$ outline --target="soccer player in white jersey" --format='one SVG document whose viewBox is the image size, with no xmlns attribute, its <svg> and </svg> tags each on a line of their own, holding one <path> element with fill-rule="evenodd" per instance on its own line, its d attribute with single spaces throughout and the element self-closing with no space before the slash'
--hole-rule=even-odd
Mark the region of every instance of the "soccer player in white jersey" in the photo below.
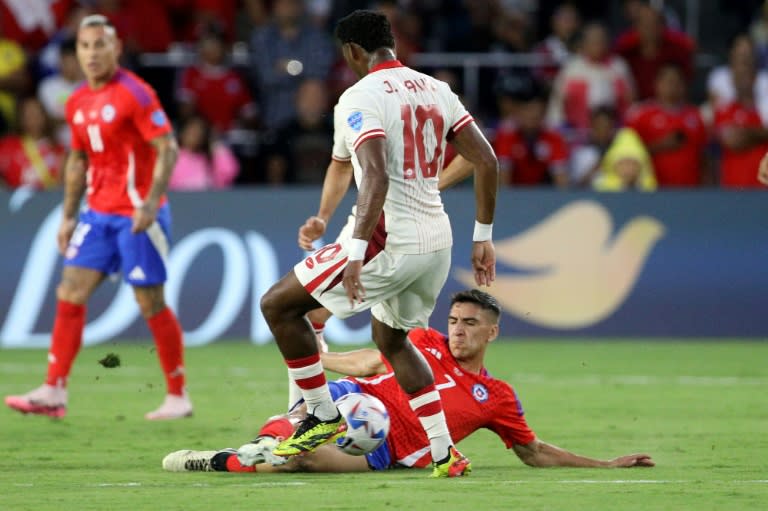
<svg viewBox="0 0 768 511">
<path fill-rule="evenodd" d="M 352 238 L 323 247 L 298 264 L 262 297 L 261 309 L 307 405 L 308 415 L 293 435 L 276 446 L 274 455 L 289 456 L 311 451 L 329 440 L 343 424 L 328 388 L 312 329 L 304 314 L 322 305 L 341 319 L 371 308 L 373 339 L 392 368 L 429 440 L 435 477 L 453 477 L 469 474 L 471 463 L 454 448 L 430 368 L 405 336 L 410 329 L 425 326 L 449 272 L 452 238 L 450 223 L 437 189 L 447 141 L 475 167 L 476 223 L 473 237 L 472 262 L 477 285 L 489 285 L 495 277 L 495 255 L 491 237 L 498 177 L 498 163 L 490 145 L 448 85 L 402 65 L 396 58 L 391 27 L 383 15 L 370 11 L 356 11 L 339 21 L 336 31 L 345 59 L 360 80 L 343 94 L 336 107 L 333 157 L 339 165 L 352 165 L 358 190 L 356 219 Z"/>
</svg>

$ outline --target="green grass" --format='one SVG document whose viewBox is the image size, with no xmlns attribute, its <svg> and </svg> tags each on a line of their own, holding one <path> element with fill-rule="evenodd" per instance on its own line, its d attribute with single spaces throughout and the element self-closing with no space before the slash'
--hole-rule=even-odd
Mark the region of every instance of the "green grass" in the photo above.
<svg viewBox="0 0 768 511">
<path fill-rule="evenodd" d="M 430 480 L 424 470 L 350 475 L 275 475 L 208 473 L 171 474 L 161 471 L 160 462 L 165 453 L 178 449 L 235 447 L 251 438 L 264 418 L 286 408 L 285 371 L 276 348 L 232 342 L 187 350 L 188 385 L 196 406 L 195 418 L 167 423 L 148 423 L 142 415 L 159 404 L 163 394 L 162 379 L 152 347 L 142 344 L 106 344 L 82 351 L 70 383 L 70 414 L 62 421 L 23 416 L 0 409 L 0 511 L 132 510 L 346 509 L 537 510 L 768 510 L 768 343 L 716 342 L 586 342 L 574 341 L 498 342 L 491 347 L 488 368 L 496 376 L 512 382 L 521 397 L 529 423 L 540 438 L 578 453 L 604 458 L 641 451 L 650 453 L 659 465 L 652 469 L 534 469 L 524 466 L 490 432 L 481 432 L 462 443 L 462 451 L 474 461 L 475 472 L 465 480 Z M 0 394 L 24 392 L 40 382 L 46 357 L 43 350 L 0 350 Z M 123 366 L 105 370 L 96 361 L 112 350 L 120 354 Z"/>
</svg>

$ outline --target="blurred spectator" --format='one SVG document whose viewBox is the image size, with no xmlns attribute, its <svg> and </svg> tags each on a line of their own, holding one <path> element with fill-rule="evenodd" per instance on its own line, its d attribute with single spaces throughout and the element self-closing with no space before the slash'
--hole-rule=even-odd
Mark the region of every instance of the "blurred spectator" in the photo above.
<svg viewBox="0 0 768 511">
<path fill-rule="evenodd" d="M 101 14 L 105 15 L 115 27 L 123 43 L 123 52 L 127 58 L 132 59 L 142 52 L 161 52 L 166 51 L 173 40 L 173 35 L 167 9 L 163 1 L 153 0 L 95 0 L 95 10 Z"/>
<path fill-rule="evenodd" d="M 180 118 L 185 119 L 196 113 L 204 117 L 218 133 L 223 133 L 232 128 L 238 119 L 248 122 L 252 121 L 256 114 L 256 108 L 246 84 L 238 73 L 226 64 L 226 46 L 221 34 L 211 31 L 201 37 L 198 47 L 199 63 L 183 71 L 180 81 L 180 88 L 177 95 Z"/>
<path fill-rule="evenodd" d="M 505 123 L 498 128 L 494 142 L 494 148 L 499 160 L 501 179 L 511 186 L 526 186 L 550 184 L 554 183 L 557 187 L 565 187 L 568 183 L 567 163 L 568 159 L 568 147 L 561 135 L 555 131 L 547 129 L 544 124 L 546 105 L 546 100 L 540 95 L 534 95 L 523 102 L 519 107 L 516 127 Z"/>
<path fill-rule="evenodd" d="M 756 107 L 764 124 L 768 125 L 768 72 L 756 68 L 756 59 L 753 44 L 747 34 L 739 34 L 732 41 L 729 52 L 728 65 L 715 68 L 710 72 L 707 82 L 707 88 L 710 102 L 713 110 L 731 104 L 736 100 L 736 90 L 734 82 L 734 69 L 742 69 L 745 74 L 750 68 L 754 73 L 753 97 L 756 102 Z"/>
<path fill-rule="evenodd" d="M 74 4 L 76 0 L 2 0 L 0 4 L 0 31 L 4 36 L 14 41 L 29 52 L 35 52 L 42 48 L 53 35 L 64 21 L 67 14 Z"/>
<path fill-rule="evenodd" d="M 47 115 L 52 119 L 56 128 L 56 138 L 63 145 L 69 145 L 70 132 L 65 121 L 65 103 L 69 97 L 81 81 L 83 77 L 76 55 L 76 39 L 70 39 L 60 44 L 59 73 L 47 77 L 41 81 L 38 87 L 37 95 L 46 111 Z"/>
<path fill-rule="evenodd" d="M 683 70 L 686 80 L 690 81 L 693 76 L 693 57 L 696 43 L 683 33 L 666 28 L 662 14 L 651 6 L 644 5 L 639 10 L 634 27 L 620 36 L 616 44 L 616 52 L 625 59 L 631 70 L 637 87 L 637 94 L 639 99 L 646 99 L 653 96 L 655 79 L 657 72 L 664 64 L 671 63 L 676 64 Z"/>
<path fill-rule="evenodd" d="M 269 20 L 269 9 L 267 4 L 267 0 L 242 0 L 240 10 L 236 18 L 236 39 L 239 41 L 247 41 L 252 33 L 253 29 L 267 24 Z"/>
<path fill-rule="evenodd" d="M 333 142 L 333 122 L 329 110 L 327 89 L 322 81 L 315 79 L 303 81 L 298 90 L 296 97 L 296 117 L 290 121 L 277 131 L 272 143 L 266 150 L 266 181 L 273 185 L 288 182 L 307 184 L 319 184 L 323 182 L 325 171 L 330 161 Z"/>
<path fill-rule="evenodd" d="M 164 0 L 168 8 L 169 14 L 172 20 L 176 40 L 187 41 L 195 41 L 210 27 L 215 27 L 220 32 L 227 43 L 233 43 L 236 31 L 237 0 Z"/>
<path fill-rule="evenodd" d="M 254 28 L 250 48 L 254 78 L 259 87 L 259 99 L 263 109 L 263 121 L 267 127 L 273 129 L 283 124 L 295 116 L 294 98 L 301 81 L 311 78 L 325 79 L 328 75 L 335 53 L 329 35 L 304 22 L 303 3 L 299 0 L 275 0 L 272 19 L 266 26 Z"/>
<path fill-rule="evenodd" d="M 627 190 L 654 191 L 657 186 L 650 156 L 636 132 L 630 128 L 623 128 L 618 131 L 600 163 L 599 169 L 593 182 L 594 188 L 599 191 L 623 191 Z"/>
<path fill-rule="evenodd" d="M 422 39 L 420 20 L 417 17 L 401 8 L 397 0 L 379 0 L 374 5 L 374 9 L 386 16 L 391 25 L 393 34 L 395 38 L 395 46 L 397 49 L 397 56 L 400 61 L 408 66 L 410 55 L 421 50 L 420 44 Z"/>
<path fill-rule="evenodd" d="M 6 186 L 13 188 L 26 186 L 41 190 L 53 188 L 60 184 L 59 170 L 62 166 L 66 150 L 54 139 L 52 122 L 46 115 L 42 105 L 37 98 L 30 96 L 19 101 L 19 127 L 18 134 L 5 136 L 0 141 L 0 180 Z"/>
<path fill-rule="evenodd" d="M 61 45 L 68 41 L 76 40 L 77 31 L 81 21 L 90 11 L 84 7 L 76 6 L 67 15 L 65 21 L 59 30 L 49 39 L 44 47 L 39 51 L 36 61 L 36 73 L 38 78 L 44 78 L 50 75 L 58 73 L 60 69 L 60 65 Z"/>
<path fill-rule="evenodd" d="M 756 108 L 754 97 L 755 70 L 753 66 L 741 65 L 733 69 L 733 80 L 736 91 L 736 100 L 730 104 L 722 106 L 715 111 L 715 128 L 722 150 L 720 183 L 723 187 L 734 188 L 760 187 L 756 171 L 762 158 L 768 151 L 768 131 Z"/>
<path fill-rule="evenodd" d="M 24 51 L 17 43 L 10 39 L 5 39 L 4 34 L 0 30 L 0 115 L 3 119 L 3 124 L 7 127 L 13 126 L 15 122 L 16 106 L 16 97 L 25 91 L 30 81 L 26 68 L 26 59 Z"/>
<path fill-rule="evenodd" d="M 588 129 L 591 110 L 599 106 L 608 106 L 616 109 L 621 116 L 634 99 L 634 84 L 626 63 L 620 57 L 609 54 L 608 38 L 605 28 L 600 24 L 592 23 L 585 26 L 580 38 L 578 54 L 574 55 L 559 72 L 554 83 L 548 111 L 548 122 L 552 126 L 574 132 L 575 138 L 584 137 Z"/>
<path fill-rule="evenodd" d="M 577 10 L 572 4 L 562 4 L 553 14 L 551 20 L 551 34 L 541 42 L 534 46 L 533 52 L 549 60 L 551 64 L 535 68 L 534 75 L 541 82 L 551 85 L 560 69 L 570 57 L 573 50 L 574 40 L 580 28 L 581 20 Z"/>
<path fill-rule="evenodd" d="M 667 64 L 660 69 L 656 78 L 656 94 L 654 99 L 637 105 L 628 112 L 626 124 L 637 132 L 651 154 L 657 182 L 660 187 L 697 186 L 701 184 L 704 171 L 703 155 L 707 142 L 707 132 L 697 106 L 686 103 L 686 85 L 682 70 L 674 64 Z"/>
<path fill-rule="evenodd" d="M 227 188 L 231 186 L 239 172 L 239 166 L 236 158 L 226 145 L 215 140 L 210 125 L 203 117 L 193 116 L 182 125 L 179 136 L 180 144 L 178 156 L 174 170 L 169 183 L 169 189 L 189 191 Z"/>
<path fill-rule="evenodd" d="M 766 0 L 763 4 L 756 19 L 751 23 L 749 30 L 749 34 L 754 45 L 758 63 L 758 67 L 762 69 L 768 67 L 768 0 Z"/>
<path fill-rule="evenodd" d="M 494 22 L 498 13 L 498 2 L 492 1 L 460 0 L 456 2 L 449 2 L 449 6 L 443 9 L 447 17 L 440 35 L 440 46 L 444 51 L 461 52 L 487 52 L 493 43 Z"/>
<path fill-rule="evenodd" d="M 591 186 L 594 178 L 599 171 L 601 163 L 616 134 L 618 121 L 615 111 L 609 107 L 597 107 L 590 113 L 590 123 L 588 139 L 583 142 L 575 144 L 571 149 L 570 170 L 570 182 L 576 186 Z"/>
</svg>

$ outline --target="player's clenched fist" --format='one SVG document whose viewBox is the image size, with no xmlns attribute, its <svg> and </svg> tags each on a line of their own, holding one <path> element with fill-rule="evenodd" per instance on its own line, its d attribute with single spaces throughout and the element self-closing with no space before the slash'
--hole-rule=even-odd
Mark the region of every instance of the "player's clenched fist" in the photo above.
<svg viewBox="0 0 768 511">
<path fill-rule="evenodd" d="M 758 174 L 758 179 L 762 184 L 768 185 L 768 153 L 762 158 L 762 159 L 759 165 Z"/>
<path fill-rule="evenodd" d="M 299 228 L 298 237 L 298 243 L 299 247 L 306 251 L 311 251 L 313 242 L 321 237 L 325 233 L 326 227 L 326 222 L 321 217 L 313 216 L 308 218 L 304 224 Z"/>
</svg>

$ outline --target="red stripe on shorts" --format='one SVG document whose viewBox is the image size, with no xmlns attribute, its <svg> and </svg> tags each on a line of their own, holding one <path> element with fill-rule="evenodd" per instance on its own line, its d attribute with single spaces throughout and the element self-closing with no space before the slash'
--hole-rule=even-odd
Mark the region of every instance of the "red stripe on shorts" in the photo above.
<svg viewBox="0 0 768 511">
<path fill-rule="evenodd" d="M 316 290 L 319 285 L 329 277 L 336 271 L 347 263 L 349 257 L 344 257 L 344 258 L 326 270 L 314 279 L 308 283 L 305 287 L 306 291 L 310 294 Z"/>
</svg>

